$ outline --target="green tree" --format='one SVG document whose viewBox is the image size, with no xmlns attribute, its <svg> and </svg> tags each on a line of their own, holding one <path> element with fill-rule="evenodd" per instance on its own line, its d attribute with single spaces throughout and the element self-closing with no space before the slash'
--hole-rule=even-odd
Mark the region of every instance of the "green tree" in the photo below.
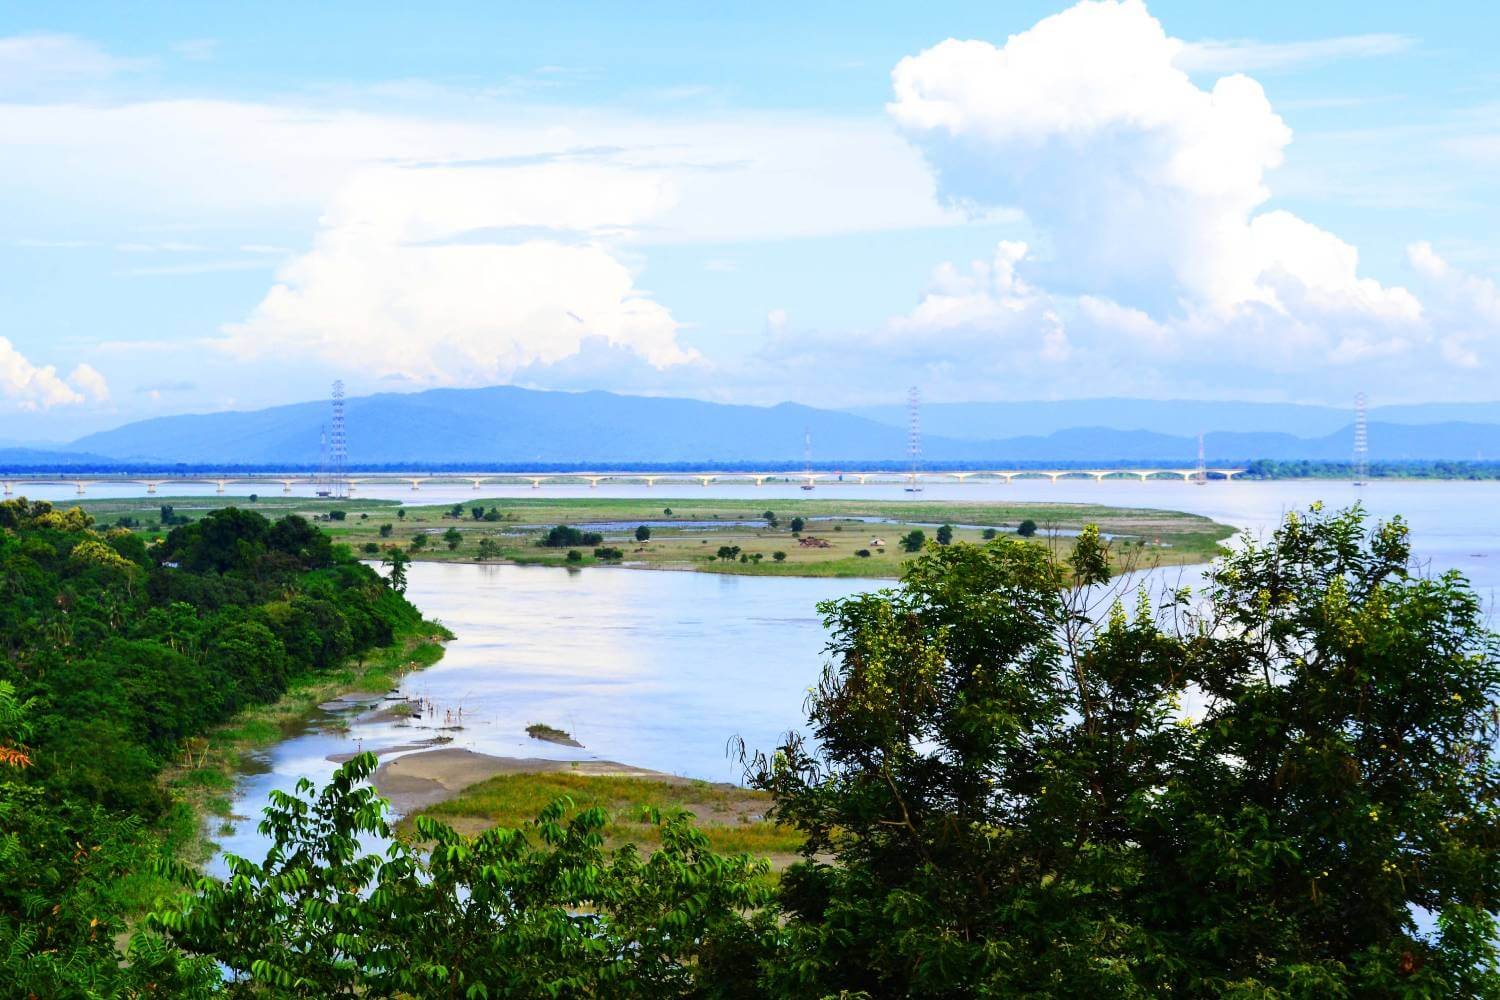
<svg viewBox="0 0 1500 1000">
<path fill-rule="evenodd" d="M 1434 578 L 1412 574 L 1405 526 L 1397 521 L 1368 530 L 1358 510 L 1330 516 L 1317 508 L 1289 519 L 1266 543 L 1250 541 L 1215 565 L 1201 603 L 1179 594 L 1157 607 L 1141 591 L 1133 614 L 1096 588 L 1070 589 L 1068 581 L 1107 582 L 1107 553 L 1096 532 L 1084 532 L 1067 556 L 1014 540 L 932 549 L 911 565 L 899 589 L 823 604 L 833 657 L 811 702 L 811 735 L 752 761 L 751 778 L 775 795 L 774 817 L 806 833 L 805 859 L 781 879 L 783 950 L 765 969 L 772 994 L 904 996 L 1497 997 L 1497 912 L 1500 908 L 1500 782 L 1494 750 L 1500 706 L 1500 644 L 1485 628 L 1480 600 L 1456 573 Z"/>
<path fill-rule="evenodd" d="M 410 543 L 411 550 L 418 551 L 425 549 L 429 541 L 429 536 L 425 533 L 420 532 L 411 538 Z"/>
<path fill-rule="evenodd" d="M 794 516 L 789 522 L 789 528 L 792 533 L 799 533 L 805 529 L 805 520 L 799 516 Z"/>
<path fill-rule="evenodd" d="M 471 507 L 470 513 L 473 520 L 478 521 L 483 520 L 485 513 L 483 505 Z"/>
<path fill-rule="evenodd" d="M 481 561 L 499 557 L 501 549 L 498 543 L 492 539 L 487 537 L 480 539 L 477 549 L 477 558 Z"/>
<path fill-rule="evenodd" d="M 898 543 L 905 552 L 913 553 L 921 551 L 926 542 L 925 533 L 920 529 L 913 529 L 898 540 Z"/>
<path fill-rule="evenodd" d="M 237 982 L 250 983 L 252 995 L 411 998 L 585 996 L 634 998 L 751 996 L 764 945 L 773 935 L 764 909 L 769 897 L 766 863 L 713 854 L 686 814 L 646 817 L 661 828 L 661 847 L 647 858 L 630 846 L 607 852 L 604 846 L 605 810 L 578 810 L 565 798 L 549 804 L 528 826 L 467 836 L 419 815 L 414 831 L 425 849 L 396 838 L 384 853 L 363 854 L 360 837 L 391 839 L 383 801 L 362 784 L 378 763 L 368 752 L 343 765 L 320 793 L 304 780 L 292 794 L 273 792 L 261 827 L 273 842 L 263 864 L 231 857 L 229 882 L 203 880 L 193 871 L 177 870 L 192 892 L 151 916 L 149 924 L 185 949 L 220 961 Z"/>
<path fill-rule="evenodd" d="M 389 574 L 386 579 L 387 586 L 396 593 L 405 595 L 407 586 L 407 580 L 406 567 L 411 558 L 398 548 L 392 548 L 381 564 L 389 568 Z"/>
<path fill-rule="evenodd" d="M 952 525 L 945 523 L 938 528 L 936 532 L 936 540 L 938 544 L 944 546 L 948 545 L 952 542 L 954 530 Z"/>
<path fill-rule="evenodd" d="M 767 510 L 762 513 L 762 518 L 766 521 L 768 528 L 773 529 L 778 528 L 779 521 L 776 514 L 772 510 Z"/>
<path fill-rule="evenodd" d="M 786 558 L 786 552 L 778 550 L 772 553 L 772 557 L 775 562 L 783 562 Z"/>
<path fill-rule="evenodd" d="M 463 534 L 456 527 L 449 527 L 444 533 L 442 537 L 447 546 L 450 551 L 455 551 L 459 546 L 463 539 Z"/>
<path fill-rule="evenodd" d="M 994 540 L 998 535 L 997 529 L 991 527 L 983 529 L 982 538 L 986 541 Z"/>
<path fill-rule="evenodd" d="M 1017 528 L 1017 534 L 1023 538 L 1031 538 L 1036 534 L 1038 527 L 1035 521 L 1029 518 L 1021 521 Z"/>
<path fill-rule="evenodd" d="M 449 509 L 447 517 L 454 519 L 460 519 L 463 517 L 464 507 L 462 503 L 454 503 Z"/>
<path fill-rule="evenodd" d="M 651 528 L 646 525 L 639 525 L 634 533 L 635 539 L 639 542 L 646 542 L 651 538 L 652 532 Z"/>
<path fill-rule="evenodd" d="M 384 523 L 379 526 L 378 531 L 380 537 L 385 538 L 391 537 L 393 530 L 393 525 L 389 523 Z"/>
<path fill-rule="evenodd" d="M 567 525 L 557 525 L 548 531 L 545 536 L 536 544 L 544 547 L 563 548 L 580 545 L 587 546 L 596 546 L 602 543 L 603 537 L 601 533 L 584 531 Z"/>
</svg>

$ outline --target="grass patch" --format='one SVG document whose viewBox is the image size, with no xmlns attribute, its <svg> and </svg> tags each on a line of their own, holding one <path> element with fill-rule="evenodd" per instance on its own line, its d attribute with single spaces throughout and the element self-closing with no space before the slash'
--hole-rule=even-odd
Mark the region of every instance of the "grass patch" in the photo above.
<svg viewBox="0 0 1500 1000">
<path fill-rule="evenodd" d="M 577 747 L 583 746 L 570 733 L 543 723 L 534 723 L 527 726 L 525 730 L 530 737 L 539 740 Z"/>
<path fill-rule="evenodd" d="M 602 806 L 611 817 L 603 833 L 610 847 L 632 844 L 648 852 L 660 844 L 659 827 L 643 820 L 643 811 L 651 807 L 664 813 L 690 812 L 716 852 L 727 854 L 747 853 L 787 860 L 800 849 L 802 838 L 795 830 L 766 821 L 763 817 L 772 800 L 767 793 L 733 786 L 691 781 L 661 781 L 645 778 L 544 773 L 499 775 L 468 788 L 453 799 L 426 808 L 422 814 L 438 819 L 468 834 L 496 826 L 522 828 L 550 803 L 563 795 L 572 799 L 575 811 Z M 404 831 L 412 829 L 409 818 L 401 824 Z"/>
</svg>

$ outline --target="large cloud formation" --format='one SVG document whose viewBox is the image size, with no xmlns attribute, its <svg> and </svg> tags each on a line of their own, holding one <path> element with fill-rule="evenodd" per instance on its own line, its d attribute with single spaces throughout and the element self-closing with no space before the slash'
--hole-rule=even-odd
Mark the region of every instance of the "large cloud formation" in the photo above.
<svg viewBox="0 0 1500 1000">
<path fill-rule="evenodd" d="M 365 170 L 347 185 L 324 216 L 313 249 L 290 262 L 248 321 L 228 327 L 226 347 L 242 357 L 305 351 L 383 377 L 428 384 L 457 384 L 505 380 L 527 365 L 559 362 L 593 339 L 634 353 L 657 368 L 684 363 L 694 356 L 676 342 L 677 325 L 667 309 L 635 286 L 633 273 L 612 245 L 611 234 L 651 219 L 672 201 L 669 188 L 653 175 L 589 164 L 525 167 L 388 167 Z"/>
<path fill-rule="evenodd" d="M 0 400 L 8 401 L 17 408 L 30 411 L 62 405 L 77 405 L 89 400 L 100 402 L 109 399 L 108 383 L 97 370 L 87 364 L 78 364 L 66 378 L 59 375 L 54 365 L 35 365 L 15 348 L 9 339 L 0 335 Z"/>
<path fill-rule="evenodd" d="M 1251 361 L 1258 369 L 1283 370 L 1401 356 L 1432 335 L 1422 304 L 1412 292 L 1361 275 L 1355 247 L 1285 210 L 1268 210 L 1267 174 L 1282 162 L 1292 135 L 1257 82 L 1241 74 L 1225 76 L 1204 90 L 1180 66 L 1184 43 L 1169 36 L 1139 0 L 1090 0 L 1040 22 L 998 46 L 987 42 L 949 40 L 901 61 L 893 73 L 894 96 L 888 112 L 926 154 L 939 177 L 941 193 L 955 203 L 980 208 L 1018 206 L 1043 238 L 1024 264 L 1069 320 L 1069 332 L 1167 357 Z M 939 289 L 899 324 L 916 322 L 938 302 Z M 1443 350 L 1446 360 L 1472 359 L 1472 348 Z M 990 296 L 997 310 L 1005 296 Z"/>
</svg>

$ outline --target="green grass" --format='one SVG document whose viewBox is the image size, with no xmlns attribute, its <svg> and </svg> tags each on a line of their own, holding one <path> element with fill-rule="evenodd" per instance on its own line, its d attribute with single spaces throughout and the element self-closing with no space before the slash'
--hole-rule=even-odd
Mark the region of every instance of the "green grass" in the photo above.
<svg viewBox="0 0 1500 1000">
<path fill-rule="evenodd" d="M 643 808 L 653 808 L 668 814 L 683 810 L 692 812 L 714 850 L 725 854 L 750 853 L 758 856 L 795 855 L 803 840 L 797 832 L 759 818 L 772 801 L 766 793 L 737 787 L 699 782 L 671 782 L 640 778 L 547 773 L 500 775 L 470 787 L 456 797 L 423 810 L 423 814 L 447 822 L 466 833 L 495 826 L 521 828 L 550 803 L 563 795 L 572 799 L 576 810 L 603 806 L 611 818 L 603 833 L 609 846 L 632 844 L 648 851 L 660 844 L 660 828 L 643 820 Z M 402 827 L 410 830 L 410 819 Z"/>
</svg>

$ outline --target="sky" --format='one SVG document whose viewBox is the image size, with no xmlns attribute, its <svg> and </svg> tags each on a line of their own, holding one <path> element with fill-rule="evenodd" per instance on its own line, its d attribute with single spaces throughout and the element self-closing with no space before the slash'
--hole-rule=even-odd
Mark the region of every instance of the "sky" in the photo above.
<svg viewBox="0 0 1500 1000">
<path fill-rule="evenodd" d="M 354 393 L 500 384 L 838 406 L 901 402 L 912 384 L 933 402 L 1118 396 L 1348 403 L 1361 390 L 1375 403 L 1494 399 L 1500 370 L 1500 8 L 1490 4 L 1099 2 L 636 4 L 75 3 L 0 7 L 0 443 L 59 441 L 147 416 L 263 406 L 324 396 L 337 377 Z"/>
</svg>

